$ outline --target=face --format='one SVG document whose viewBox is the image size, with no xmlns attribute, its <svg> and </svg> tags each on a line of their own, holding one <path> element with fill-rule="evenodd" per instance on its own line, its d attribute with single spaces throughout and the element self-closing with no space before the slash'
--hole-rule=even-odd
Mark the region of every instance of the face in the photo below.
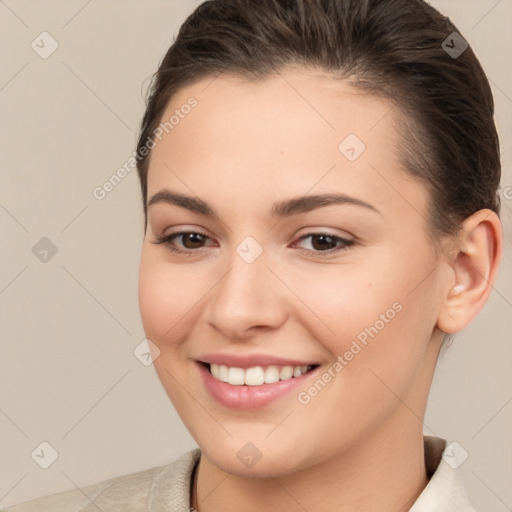
<svg viewBox="0 0 512 512">
<path fill-rule="evenodd" d="M 147 338 L 154 344 L 155 369 L 167 393 L 204 455 L 218 467 L 240 475 L 288 474 L 363 450 L 372 442 L 385 442 L 391 432 L 419 429 L 440 340 L 436 326 L 444 274 L 427 235 L 426 219 L 428 196 L 426 188 L 400 168 L 394 112 L 385 100 L 365 95 L 345 83 L 302 69 L 289 70 L 257 84 L 229 77 L 210 78 L 183 89 L 170 102 L 162 121 L 178 116 L 153 148 L 148 176 L 148 223 L 141 256 L 139 294 L 141 314 Z"/>
</svg>

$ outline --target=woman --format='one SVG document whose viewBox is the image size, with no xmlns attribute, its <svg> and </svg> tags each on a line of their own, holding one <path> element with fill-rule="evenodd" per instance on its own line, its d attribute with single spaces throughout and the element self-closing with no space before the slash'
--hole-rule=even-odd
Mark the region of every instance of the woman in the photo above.
<svg viewBox="0 0 512 512">
<path fill-rule="evenodd" d="M 16 506 L 8 510 L 112 510 L 163 511 L 295 510 L 472 511 L 456 467 L 465 456 L 464 448 L 423 434 L 423 417 L 437 357 L 447 337 L 468 325 L 488 300 L 502 254 L 498 190 L 500 178 L 499 144 L 493 119 L 493 98 L 481 65 L 455 26 L 422 0 L 215 0 L 201 4 L 187 20 L 159 67 L 149 97 L 137 148 L 146 226 L 140 266 L 139 295 L 141 314 L 157 375 L 199 448 L 173 463 Z"/>
</svg>

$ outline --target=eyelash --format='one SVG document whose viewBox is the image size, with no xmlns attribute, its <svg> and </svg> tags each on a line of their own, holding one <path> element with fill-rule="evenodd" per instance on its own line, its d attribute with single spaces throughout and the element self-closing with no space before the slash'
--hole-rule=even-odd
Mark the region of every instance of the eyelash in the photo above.
<svg viewBox="0 0 512 512">
<path fill-rule="evenodd" d="M 165 236 L 156 236 L 155 239 L 154 244 L 164 244 L 169 250 L 173 252 L 190 256 L 200 251 L 203 247 L 196 249 L 181 249 L 171 243 L 174 239 L 187 234 L 196 234 L 204 237 L 209 238 L 205 233 L 194 231 L 182 231 Z M 341 247 L 331 249 L 324 251 L 318 251 L 307 249 L 302 249 L 309 253 L 313 253 L 314 255 L 327 256 L 331 255 L 347 249 L 356 244 L 355 240 L 351 240 L 336 236 L 329 233 L 315 232 L 301 236 L 298 241 L 301 241 L 310 237 L 317 236 L 326 236 L 332 239 L 336 243 L 341 243 Z"/>
</svg>

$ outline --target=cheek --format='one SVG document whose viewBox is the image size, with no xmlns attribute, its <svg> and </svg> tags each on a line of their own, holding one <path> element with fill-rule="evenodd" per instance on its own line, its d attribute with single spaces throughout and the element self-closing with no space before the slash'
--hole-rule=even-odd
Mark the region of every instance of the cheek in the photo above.
<svg viewBox="0 0 512 512">
<path fill-rule="evenodd" d="M 166 262 L 152 254 L 151 250 L 143 250 L 140 263 L 139 278 L 139 304 L 142 321 L 146 335 L 159 346 L 161 350 L 168 348 L 168 343 L 180 339 L 185 333 L 185 328 L 194 316 L 194 306 L 198 305 L 208 288 L 206 283 L 188 270 L 192 266 L 181 265 L 178 270 L 176 265 Z"/>
<path fill-rule="evenodd" d="M 167 394 L 177 410 L 187 413 L 190 407 L 187 394 L 183 392 L 182 382 L 187 379 L 183 366 L 183 356 L 178 353 L 185 345 L 181 340 L 185 340 L 195 320 L 195 310 L 193 305 L 197 305 L 205 290 L 200 289 L 201 280 L 194 277 L 186 265 L 177 266 L 166 261 L 151 247 L 143 247 L 139 270 L 139 305 L 141 317 L 145 333 L 148 339 L 158 347 L 159 355 L 153 362 L 153 366 Z"/>
<path fill-rule="evenodd" d="M 388 361 L 391 366 L 411 356 L 419 358 L 432 331 L 435 316 L 432 284 L 427 280 L 422 283 L 430 268 L 428 262 L 419 257 L 415 259 L 413 264 L 407 254 L 399 255 L 395 253 L 386 255 L 381 254 L 378 259 L 368 259 L 362 264 L 320 266 L 295 278 L 293 290 L 308 308 L 302 317 L 311 319 L 308 324 L 316 339 L 325 346 L 335 359 L 347 352 L 347 359 L 357 359 L 368 363 L 371 359 L 379 365 Z"/>
<path fill-rule="evenodd" d="M 394 319 L 399 305 L 395 304 L 399 299 L 400 294 L 396 287 L 386 282 L 382 272 L 374 270 L 371 265 L 360 266 L 354 265 L 329 265 L 324 268 L 318 267 L 296 279 L 293 290 L 310 311 L 309 315 L 316 320 L 309 325 L 314 327 L 315 333 L 334 355 L 338 355 L 348 348 L 350 341 L 361 334 L 360 339 L 364 339 L 365 329 L 377 323 L 377 327 L 382 330 L 381 314 L 387 315 L 386 319 Z"/>
<path fill-rule="evenodd" d="M 320 431 L 325 431 L 325 425 L 338 424 L 340 429 L 337 433 L 325 432 L 325 436 L 331 436 L 334 444 L 338 443 L 336 436 L 342 431 L 349 437 L 348 430 L 357 424 L 363 430 L 377 424 L 401 404 L 396 396 L 405 397 L 417 377 L 431 333 L 431 313 L 425 309 L 431 301 L 428 290 L 429 284 L 412 291 L 423 277 L 419 278 L 419 269 L 407 269 L 390 261 L 390 265 L 374 263 L 363 268 L 334 266 L 317 274 L 311 274 L 297 285 L 296 292 L 318 318 L 309 325 L 314 327 L 314 337 L 332 354 L 332 360 L 320 378 L 327 384 L 313 383 L 312 387 L 300 390 L 299 402 L 306 405 L 302 411 Z"/>
</svg>

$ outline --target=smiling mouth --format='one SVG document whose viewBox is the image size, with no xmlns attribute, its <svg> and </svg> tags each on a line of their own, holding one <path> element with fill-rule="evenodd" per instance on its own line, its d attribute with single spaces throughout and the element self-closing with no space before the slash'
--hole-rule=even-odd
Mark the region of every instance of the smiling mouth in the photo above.
<svg viewBox="0 0 512 512">
<path fill-rule="evenodd" d="M 236 386 L 258 386 L 264 384 L 270 384 L 281 381 L 297 378 L 317 368 L 319 365 L 313 365 L 291 366 L 287 365 L 279 366 L 274 365 L 264 366 L 256 366 L 247 368 L 231 367 L 225 365 L 204 363 L 204 366 L 207 368 L 214 379 Z"/>
</svg>

